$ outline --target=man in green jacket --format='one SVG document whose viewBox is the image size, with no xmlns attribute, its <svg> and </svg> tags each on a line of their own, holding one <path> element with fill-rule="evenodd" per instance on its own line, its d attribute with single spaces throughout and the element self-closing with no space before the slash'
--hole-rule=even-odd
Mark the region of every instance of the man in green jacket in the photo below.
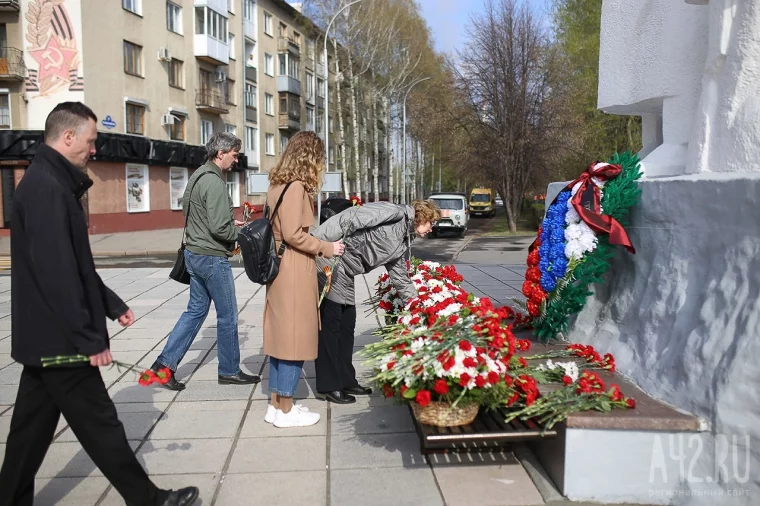
<svg viewBox="0 0 760 506">
<path fill-rule="evenodd" d="M 208 161 L 191 176 L 183 196 L 183 212 L 187 220 L 185 260 L 187 269 L 191 277 L 188 307 L 175 326 L 162 352 L 153 365 L 154 371 L 166 366 L 174 372 L 191 345 L 209 312 L 213 300 L 217 315 L 218 384 L 248 384 L 260 382 L 259 376 L 246 374 L 240 368 L 240 355 L 238 335 L 238 313 L 234 280 L 229 260 L 235 247 L 240 227 L 243 223 L 234 219 L 232 202 L 227 190 L 225 173 L 235 164 L 241 148 L 242 141 L 229 132 L 213 134 L 206 146 Z M 164 386 L 172 390 L 181 390 L 186 387 L 173 376 Z"/>
</svg>

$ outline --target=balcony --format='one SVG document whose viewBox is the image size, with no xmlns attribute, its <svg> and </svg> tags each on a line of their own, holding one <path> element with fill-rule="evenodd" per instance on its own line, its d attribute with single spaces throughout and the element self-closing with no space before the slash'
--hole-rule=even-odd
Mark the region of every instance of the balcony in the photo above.
<svg viewBox="0 0 760 506">
<path fill-rule="evenodd" d="M 228 4 L 227 0 L 194 0 L 193 5 L 196 7 L 207 7 L 215 11 L 221 15 L 226 18 L 228 10 Z"/>
<path fill-rule="evenodd" d="M 245 78 L 250 81 L 254 83 L 258 82 L 257 81 L 257 68 L 255 67 L 250 66 L 246 65 L 245 68 Z"/>
<path fill-rule="evenodd" d="M 256 41 L 256 26 L 253 20 L 244 19 L 243 23 L 244 29 L 244 36 L 252 41 Z"/>
<path fill-rule="evenodd" d="M 26 74 L 26 67 L 23 56 L 23 52 L 19 49 L 10 47 L 0 47 L 0 81 L 24 81 Z"/>
<path fill-rule="evenodd" d="M 250 122 L 257 123 L 257 108 L 255 107 L 246 106 L 245 113 L 245 120 Z"/>
<path fill-rule="evenodd" d="M 194 56 L 199 59 L 215 65 L 229 65 L 229 48 L 228 44 L 205 34 L 194 34 Z"/>
<path fill-rule="evenodd" d="M 289 76 L 277 76 L 277 92 L 285 92 L 300 96 L 301 94 L 301 82 Z"/>
<path fill-rule="evenodd" d="M 300 131 L 300 118 L 296 118 L 290 115 L 286 114 L 280 114 L 278 120 L 278 126 L 280 130 Z"/>
<path fill-rule="evenodd" d="M 195 104 L 197 110 L 217 114 L 227 114 L 229 111 L 229 105 L 224 94 L 215 90 L 202 90 L 196 92 L 196 97 Z"/>
<path fill-rule="evenodd" d="M 20 12 L 20 0 L 0 0 L 0 12 L 5 11 L 9 11 Z"/>
<path fill-rule="evenodd" d="M 278 37 L 278 52 L 282 53 L 286 52 L 290 52 L 290 53 L 300 57 L 300 45 L 291 37 Z"/>
</svg>

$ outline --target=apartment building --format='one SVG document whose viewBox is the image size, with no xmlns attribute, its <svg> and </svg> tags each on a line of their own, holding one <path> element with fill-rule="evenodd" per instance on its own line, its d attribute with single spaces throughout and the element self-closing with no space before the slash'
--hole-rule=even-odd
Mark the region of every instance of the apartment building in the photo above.
<svg viewBox="0 0 760 506">
<path fill-rule="evenodd" d="M 285 0 L 0 0 L 0 227 L 0 234 L 7 233 L 8 219 L 13 192 L 42 139 L 45 117 L 58 102 L 78 99 L 92 108 L 99 117 L 98 154 L 87 169 L 96 184 L 85 199 L 92 233 L 179 227 L 182 223 L 181 196 L 189 176 L 204 160 L 203 145 L 214 132 L 231 131 L 244 141 L 244 154 L 226 182 L 235 207 L 246 201 L 262 203 L 266 189 L 266 173 L 276 164 L 289 139 L 299 130 L 314 130 L 321 136 L 330 135 L 329 170 L 335 170 L 336 136 L 334 132 L 336 103 L 332 94 L 328 132 L 323 131 L 328 74 L 334 79 L 332 52 L 328 50 L 328 70 L 322 65 L 322 33 Z"/>
</svg>

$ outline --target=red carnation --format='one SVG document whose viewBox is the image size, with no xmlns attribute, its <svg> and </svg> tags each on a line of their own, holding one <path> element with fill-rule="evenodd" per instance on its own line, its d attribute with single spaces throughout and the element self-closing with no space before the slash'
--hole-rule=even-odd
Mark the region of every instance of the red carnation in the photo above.
<svg viewBox="0 0 760 506">
<path fill-rule="evenodd" d="M 434 390 L 437 394 L 442 396 L 447 394 L 449 391 L 449 387 L 445 379 L 439 379 L 435 382 L 434 389 Z"/>
<path fill-rule="evenodd" d="M 477 362 L 474 358 L 470 357 L 466 357 L 463 361 L 463 364 L 465 367 L 472 368 L 477 366 Z"/>
<path fill-rule="evenodd" d="M 631 398 L 627 398 L 625 402 L 627 407 L 632 409 L 636 407 L 636 403 L 635 399 Z"/>
<path fill-rule="evenodd" d="M 170 381 L 172 376 L 172 372 L 168 367 L 163 367 L 158 370 L 155 381 L 162 385 L 164 385 Z"/>
<path fill-rule="evenodd" d="M 488 371 L 488 382 L 493 385 L 499 382 L 500 376 L 499 378 L 499 374 L 494 371 L 490 371 L 489 373 Z"/>
<path fill-rule="evenodd" d="M 512 387 L 513 385 L 513 380 L 510 375 L 505 375 L 505 376 L 504 380 L 507 385 L 507 386 Z"/>
<path fill-rule="evenodd" d="M 418 404 L 423 408 L 427 406 L 431 401 L 431 395 L 430 391 L 426 390 L 420 390 L 417 394 L 415 399 Z"/>
<path fill-rule="evenodd" d="M 139 378 L 138 383 L 142 386 L 148 386 L 157 381 L 158 381 L 158 378 L 153 370 L 148 369 L 142 372 Z"/>
<path fill-rule="evenodd" d="M 563 376 L 562 380 L 565 385 L 570 385 L 573 381 L 571 377 L 566 375 L 564 376 Z"/>
<path fill-rule="evenodd" d="M 386 384 L 383 388 L 384 394 L 386 398 L 388 398 L 393 397 L 395 393 L 393 389 L 390 385 Z"/>
<path fill-rule="evenodd" d="M 395 365 L 395 361 L 392 361 L 387 363 L 387 370 L 392 370 Z"/>
<path fill-rule="evenodd" d="M 460 386 L 465 387 L 467 386 L 471 379 L 470 375 L 466 373 L 462 373 L 460 377 L 460 381 L 459 382 Z"/>
<path fill-rule="evenodd" d="M 507 406 L 511 406 L 516 403 L 519 399 L 520 397 L 519 393 L 515 392 L 512 396 L 507 402 Z"/>
<path fill-rule="evenodd" d="M 466 352 L 471 350 L 472 346 L 470 342 L 465 340 L 461 340 L 459 344 L 459 348 L 462 350 Z"/>
<path fill-rule="evenodd" d="M 444 371 L 448 371 L 451 369 L 456 365 L 456 361 L 454 357 L 449 357 L 449 358 L 443 366 Z"/>
</svg>

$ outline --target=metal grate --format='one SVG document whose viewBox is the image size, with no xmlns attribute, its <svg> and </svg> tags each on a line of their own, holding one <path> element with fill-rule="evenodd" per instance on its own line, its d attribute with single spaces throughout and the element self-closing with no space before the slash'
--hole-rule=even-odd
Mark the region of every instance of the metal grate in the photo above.
<svg viewBox="0 0 760 506">
<path fill-rule="evenodd" d="M 494 410 L 481 410 L 476 419 L 470 424 L 458 427 L 437 427 L 418 423 L 411 412 L 421 443 L 422 453 L 445 450 L 454 451 L 476 451 L 492 449 L 507 443 L 556 437 L 557 433 L 555 429 L 545 430 L 533 420 L 514 420 L 508 423 L 503 422 L 506 417 L 504 409 Z"/>
</svg>

